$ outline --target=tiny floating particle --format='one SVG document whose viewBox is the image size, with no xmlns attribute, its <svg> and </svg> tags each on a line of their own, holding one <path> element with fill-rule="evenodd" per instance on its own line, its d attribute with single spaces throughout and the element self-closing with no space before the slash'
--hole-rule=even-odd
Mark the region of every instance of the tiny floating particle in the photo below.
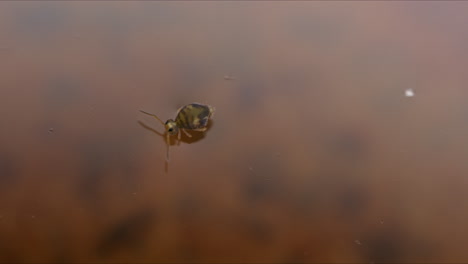
<svg viewBox="0 0 468 264">
<path fill-rule="evenodd" d="M 412 89 L 406 89 L 405 92 L 405 96 L 408 97 L 414 97 L 415 95 L 414 90 Z"/>
<path fill-rule="evenodd" d="M 235 78 L 231 76 L 227 75 L 224 75 L 224 80 L 234 80 Z"/>
<path fill-rule="evenodd" d="M 51 133 L 55 132 L 54 131 L 54 128 L 49 128 L 48 132 Z"/>
<path fill-rule="evenodd" d="M 354 241 L 355 243 L 356 244 L 360 246 L 362 245 L 360 241 L 361 240 L 356 240 Z"/>
</svg>

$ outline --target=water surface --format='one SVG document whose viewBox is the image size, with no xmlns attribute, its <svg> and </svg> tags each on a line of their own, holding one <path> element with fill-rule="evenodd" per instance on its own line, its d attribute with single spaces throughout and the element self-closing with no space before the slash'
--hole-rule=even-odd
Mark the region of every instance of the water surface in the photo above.
<svg viewBox="0 0 468 264">
<path fill-rule="evenodd" d="M 467 2 L 169 2 L 10 1 L 0 3 L 0 79 L 2 119 L 0 139 L 0 262 L 244 262 L 282 263 L 301 262 L 468 262 L 467 200 L 468 108 Z M 170 164 L 165 164 L 165 142 L 158 134 L 164 129 L 156 120 L 137 111 L 142 108 L 165 119 L 173 118 L 179 107 L 192 102 L 211 104 L 217 109 L 212 125 L 204 137 L 172 146 Z M 406 97 L 409 88 L 415 96 Z"/>
</svg>

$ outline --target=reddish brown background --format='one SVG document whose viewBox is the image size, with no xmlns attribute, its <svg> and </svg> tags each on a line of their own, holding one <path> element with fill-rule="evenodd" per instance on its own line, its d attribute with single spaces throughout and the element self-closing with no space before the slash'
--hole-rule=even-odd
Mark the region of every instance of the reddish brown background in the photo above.
<svg viewBox="0 0 468 264">
<path fill-rule="evenodd" d="M 0 103 L 2 128 L 0 132 L 0 262 L 256 262 L 269 263 L 318 262 L 468 262 L 468 159 L 468 26 L 468 2 L 201 2 L 131 1 L 19 2 L 0 2 Z M 178 107 L 191 102 L 207 103 L 217 108 L 213 124 L 203 140 L 172 147 L 170 164 L 166 169 L 164 140 L 145 126 L 162 131 L 161 124 L 137 111 L 142 108 L 166 119 L 173 117 Z M 412 87 L 417 95 L 411 98 L 404 97 L 404 90 Z M 236 80 L 224 80 L 223 75 L 232 75 Z"/>
</svg>

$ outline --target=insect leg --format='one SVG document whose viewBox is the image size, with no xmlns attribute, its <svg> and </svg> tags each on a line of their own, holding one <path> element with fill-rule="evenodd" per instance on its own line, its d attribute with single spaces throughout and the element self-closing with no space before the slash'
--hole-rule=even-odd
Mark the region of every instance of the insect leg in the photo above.
<svg viewBox="0 0 468 264">
<path fill-rule="evenodd" d="M 181 133 L 179 129 L 178 136 L 178 143 L 176 144 L 180 145 L 181 137 Z"/>
<path fill-rule="evenodd" d="M 193 136 L 191 135 L 184 129 L 181 130 L 185 133 L 185 135 L 191 138 Z"/>
<path fill-rule="evenodd" d="M 166 134 L 167 151 L 166 154 L 166 159 L 169 163 L 169 156 L 170 140 L 170 135 L 168 134 Z"/>
</svg>

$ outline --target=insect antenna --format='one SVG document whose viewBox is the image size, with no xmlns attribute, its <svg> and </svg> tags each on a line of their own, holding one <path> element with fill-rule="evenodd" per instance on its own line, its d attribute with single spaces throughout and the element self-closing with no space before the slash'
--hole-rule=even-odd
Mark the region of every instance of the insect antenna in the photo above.
<svg viewBox="0 0 468 264">
<path fill-rule="evenodd" d="M 147 112 L 140 109 L 139 111 L 145 114 L 155 117 L 161 124 L 165 125 L 165 123 L 159 118 L 155 115 Z"/>
</svg>

